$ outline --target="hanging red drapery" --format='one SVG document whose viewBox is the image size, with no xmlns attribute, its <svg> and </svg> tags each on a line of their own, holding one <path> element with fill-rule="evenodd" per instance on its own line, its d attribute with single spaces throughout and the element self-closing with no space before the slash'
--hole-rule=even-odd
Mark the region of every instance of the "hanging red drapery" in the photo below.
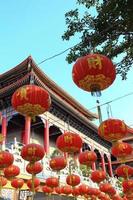
<svg viewBox="0 0 133 200">
<path fill-rule="evenodd" d="M 49 122 L 46 118 L 45 122 L 44 135 L 44 148 L 47 155 L 49 152 Z"/>
</svg>

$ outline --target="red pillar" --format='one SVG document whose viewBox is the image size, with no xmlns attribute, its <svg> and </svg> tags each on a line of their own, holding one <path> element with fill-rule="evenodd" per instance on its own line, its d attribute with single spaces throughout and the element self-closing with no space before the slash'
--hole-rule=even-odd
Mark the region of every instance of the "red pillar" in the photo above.
<svg viewBox="0 0 133 200">
<path fill-rule="evenodd" d="M 49 121 L 47 120 L 45 120 L 45 124 L 44 133 L 44 148 L 47 155 L 49 152 Z"/>
<path fill-rule="evenodd" d="M 92 170 L 95 171 L 96 169 L 96 165 L 94 161 L 92 164 Z"/>
<path fill-rule="evenodd" d="M 69 153 L 65 152 L 63 154 L 65 158 L 66 159 L 67 159 L 69 155 L 67 154 Z M 63 134 L 64 134 L 68 131 L 64 130 Z"/>
<path fill-rule="evenodd" d="M 95 171 L 96 169 L 96 163 L 94 161 L 92 164 L 92 170 Z M 94 146 L 91 146 L 91 151 L 94 151 Z"/>
<path fill-rule="evenodd" d="M 25 129 L 23 135 L 24 133 L 23 138 L 23 143 L 26 145 L 30 143 L 30 138 L 31 124 L 31 117 L 26 116 L 25 119 Z"/>
<path fill-rule="evenodd" d="M 25 142 L 25 130 L 22 130 L 21 135 L 21 143 L 24 144 Z"/>
<path fill-rule="evenodd" d="M 4 146 L 6 142 L 7 130 L 7 120 L 5 116 L 3 116 L 2 119 L 2 132 L 1 130 L 3 137 L 4 135 L 4 140 L 3 142 Z"/>
<path fill-rule="evenodd" d="M 101 161 L 102 169 L 105 173 L 106 171 L 105 162 L 104 157 L 104 153 L 100 153 L 101 157 Z"/>
<path fill-rule="evenodd" d="M 108 163 L 109 173 L 110 177 L 113 177 L 113 173 L 111 161 L 111 158 L 112 157 L 108 156 Z"/>
</svg>

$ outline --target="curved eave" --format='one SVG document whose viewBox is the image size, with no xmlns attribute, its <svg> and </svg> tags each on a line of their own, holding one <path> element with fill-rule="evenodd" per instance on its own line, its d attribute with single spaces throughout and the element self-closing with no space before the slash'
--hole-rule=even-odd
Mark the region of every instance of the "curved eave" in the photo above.
<svg viewBox="0 0 133 200">
<path fill-rule="evenodd" d="M 3 81 L 12 74 L 18 73 L 18 70 L 22 70 L 22 68 L 26 67 L 28 73 L 29 71 L 28 67 L 28 63 L 30 63 L 32 69 L 30 70 L 33 71 L 45 85 L 52 90 L 58 95 L 62 98 L 61 99 L 65 101 L 75 108 L 79 112 L 90 120 L 97 119 L 98 117 L 97 115 L 84 108 L 83 106 L 67 93 L 61 88 L 45 74 L 37 65 L 34 61 L 30 55 L 29 57 L 15 67 L 8 71 L 0 75 L 0 80 Z M 19 73 L 21 73 L 20 71 Z"/>
<path fill-rule="evenodd" d="M 19 68 L 20 68 L 27 65 L 29 61 L 31 58 L 31 56 L 29 56 L 29 57 L 16 66 L 7 71 L 2 74 L 0 74 L 0 79 L 5 79 L 7 75 L 8 77 L 9 75 L 17 72 Z"/>
</svg>

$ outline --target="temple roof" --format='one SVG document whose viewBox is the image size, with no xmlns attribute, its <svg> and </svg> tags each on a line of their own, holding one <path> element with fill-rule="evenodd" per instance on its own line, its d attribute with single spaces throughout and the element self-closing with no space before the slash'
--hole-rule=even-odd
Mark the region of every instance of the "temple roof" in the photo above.
<svg viewBox="0 0 133 200">
<path fill-rule="evenodd" d="M 8 71 L 2 74 L 0 74 L 0 95 L 4 92 L 5 92 L 15 84 L 19 84 L 20 80 L 22 82 L 24 78 L 25 77 L 29 74 L 27 73 L 32 73 L 34 77 L 35 77 L 41 81 L 46 87 L 46 88 L 53 97 L 56 97 L 56 95 L 62 100 L 66 102 L 70 105 L 80 113 L 84 116 L 91 120 L 98 118 L 98 116 L 88 110 L 77 101 L 60 87 L 43 72 L 37 65 L 31 56 L 29 56 L 29 57 L 19 64 Z"/>
</svg>

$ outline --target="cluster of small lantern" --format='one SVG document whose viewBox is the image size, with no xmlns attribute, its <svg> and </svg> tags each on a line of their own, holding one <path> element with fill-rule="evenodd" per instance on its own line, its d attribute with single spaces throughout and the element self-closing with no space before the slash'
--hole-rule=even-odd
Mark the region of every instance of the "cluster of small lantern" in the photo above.
<svg viewBox="0 0 133 200">
<path fill-rule="evenodd" d="M 66 185 L 61 185 L 60 181 L 58 177 L 50 177 L 45 180 L 45 185 L 41 186 L 41 190 L 46 194 L 56 193 L 58 194 L 73 195 L 75 198 L 79 196 L 94 200 L 98 199 L 105 200 L 120 200 L 126 198 L 130 199 L 133 198 L 133 180 L 128 178 L 133 175 L 133 168 L 126 165 L 122 165 L 116 169 L 117 175 L 125 179 L 122 184 L 124 193 L 127 197 L 121 198 L 113 186 L 107 182 L 106 173 L 101 170 L 92 171 L 90 176 L 91 180 L 99 186 L 99 188 L 93 188 L 88 185 L 82 184 L 79 176 L 73 172 L 70 165 L 69 158 L 74 156 L 75 154 L 78 155 L 78 159 L 80 164 L 90 167 L 97 160 L 97 156 L 94 151 L 87 151 L 81 152 L 82 144 L 82 139 L 78 134 L 68 131 L 57 138 L 56 145 L 60 151 L 67 154 L 67 158 L 62 156 L 53 158 L 49 161 L 49 165 L 52 170 L 57 172 L 57 174 L 67 166 L 69 166 L 69 173 L 66 179 Z M 77 60 L 73 68 L 73 80 L 79 87 L 90 92 L 93 94 L 98 93 L 112 84 L 115 79 L 115 68 L 111 61 L 105 56 L 97 54 L 91 54 Z M 23 115 L 31 117 L 34 121 L 35 116 L 42 114 L 49 109 L 51 101 L 49 93 L 42 88 L 35 85 L 26 85 L 16 90 L 12 97 L 12 105 L 14 109 Z M 132 153 L 132 148 L 129 144 L 119 141 L 127 134 L 127 127 L 123 121 L 116 119 L 108 119 L 100 124 L 98 130 L 98 134 L 107 141 L 111 141 L 113 145 L 111 153 L 121 161 L 124 161 L 128 155 Z M 39 190 L 40 190 L 40 180 L 35 176 L 43 170 L 43 166 L 39 161 L 43 159 L 45 153 L 43 147 L 38 144 L 33 143 L 24 146 L 21 151 L 21 155 L 23 159 L 29 162 L 26 167 L 27 172 L 31 174 L 32 178 L 27 181 L 28 188 L 34 193 Z M 6 178 L 10 180 L 13 188 L 20 189 L 24 185 L 24 180 L 15 177 L 19 175 L 20 171 L 18 166 L 13 165 L 13 155 L 8 152 L 0 150 L 0 173 L 1 171 L 0 180 L 0 188 L 2 188 L 7 182 Z"/>
</svg>

